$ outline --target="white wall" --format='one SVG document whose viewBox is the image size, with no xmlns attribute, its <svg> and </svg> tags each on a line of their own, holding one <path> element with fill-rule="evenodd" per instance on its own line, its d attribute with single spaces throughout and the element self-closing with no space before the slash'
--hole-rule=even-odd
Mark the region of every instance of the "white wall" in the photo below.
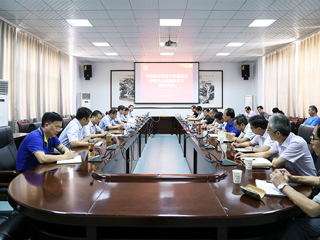
<svg viewBox="0 0 320 240">
<path fill-rule="evenodd" d="M 261 60 L 251 63 L 245 63 L 250 65 L 250 76 L 249 80 L 244 80 L 241 76 L 241 63 L 200 63 L 200 70 L 223 70 L 223 108 L 231 107 L 235 109 L 236 115 L 244 112 L 244 95 L 254 95 L 255 97 L 254 107 L 256 108 L 257 104 L 262 104 L 261 89 L 261 80 L 259 72 L 262 68 Z M 110 70 L 134 70 L 134 63 L 87 63 L 92 66 L 92 77 L 90 81 L 84 80 L 83 65 L 87 64 L 78 62 L 77 80 L 73 82 L 79 85 L 74 89 L 77 89 L 77 98 L 80 92 L 91 92 L 91 109 L 94 110 L 98 109 L 104 112 L 110 109 Z M 190 109 L 135 109 L 133 113 L 139 115 L 150 111 L 150 115 L 156 116 L 163 115 L 173 116 L 178 112 L 184 115 L 192 113 Z M 163 107 L 167 105 L 159 105 Z"/>
</svg>

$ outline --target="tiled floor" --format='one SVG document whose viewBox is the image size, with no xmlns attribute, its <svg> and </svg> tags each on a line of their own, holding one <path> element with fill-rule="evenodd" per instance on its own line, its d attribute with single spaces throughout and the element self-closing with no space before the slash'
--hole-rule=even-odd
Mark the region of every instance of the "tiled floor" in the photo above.
<svg viewBox="0 0 320 240">
<path fill-rule="evenodd" d="M 137 164 L 133 172 L 135 174 L 190 174 L 191 172 L 186 160 L 183 156 L 183 153 L 178 141 L 177 137 L 175 135 L 159 134 L 153 138 L 149 138 L 148 142 L 143 151 L 142 155 Z"/>
</svg>

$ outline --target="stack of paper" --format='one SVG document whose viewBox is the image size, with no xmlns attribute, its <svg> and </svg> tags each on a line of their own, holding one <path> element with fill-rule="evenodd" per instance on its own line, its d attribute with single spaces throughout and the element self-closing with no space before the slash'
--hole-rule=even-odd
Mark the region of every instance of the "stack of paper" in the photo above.
<svg viewBox="0 0 320 240">
<path fill-rule="evenodd" d="M 268 168 L 272 166 L 272 164 L 268 159 L 262 158 L 251 158 L 247 157 L 249 158 L 241 158 L 241 160 L 252 159 L 253 161 L 252 168 Z"/>
<path fill-rule="evenodd" d="M 277 188 L 276 188 L 272 182 L 264 180 L 260 180 L 256 179 L 255 182 L 257 187 L 263 189 L 265 191 L 266 195 L 271 196 L 286 196 Z"/>
<path fill-rule="evenodd" d="M 82 156 L 78 155 L 76 157 L 72 159 L 64 160 L 57 161 L 57 164 L 68 164 L 81 163 L 82 161 L 81 157 Z"/>
<path fill-rule="evenodd" d="M 234 148 L 234 150 L 238 152 L 249 153 L 253 152 L 252 149 L 251 147 L 251 149 L 239 148 Z"/>
</svg>

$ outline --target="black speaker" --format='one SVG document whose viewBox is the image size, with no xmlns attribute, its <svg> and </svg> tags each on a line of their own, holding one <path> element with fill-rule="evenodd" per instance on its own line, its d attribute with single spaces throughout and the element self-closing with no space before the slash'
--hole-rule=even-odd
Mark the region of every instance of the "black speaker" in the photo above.
<svg viewBox="0 0 320 240">
<path fill-rule="evenodd" d="M 84 65 L 84 74 L 85 80 L 90 80 L 90 79 L 92 76 L 92 65 Z"/>
<path fill-rule="evenodd" d="M 241 65 L 242 74 L 242 78 L 243 76 L 244 80 L 248 80 L 248 79 L 250 76 L 250 72 L 249 65 Z"/>
</svg>

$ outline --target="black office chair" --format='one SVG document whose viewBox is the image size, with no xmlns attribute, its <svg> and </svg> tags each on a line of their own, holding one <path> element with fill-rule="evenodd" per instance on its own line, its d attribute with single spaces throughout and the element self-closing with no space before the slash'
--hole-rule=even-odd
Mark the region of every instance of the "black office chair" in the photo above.
<svg viewBox="0 0 320 240">
<path fill-rule="evenodd" d="M 305 139 L 305 141 L 308 143 L 306 144 L 310 144 L 310 136 L 311 136 L 314 129 L 314 126 L 306 125 L 300 125 L 298 131 L 298 135 Z"/>
<path fill-rule="evenodd" d="M 0 127 L 0 200 L 7 200 L 7 188 L 12 180 L 20 173 L 14 169 L 16 169 L 16 163 L 17 151 L 12 132 L 10 127 L 8 126 L 4 126 L 6 127 Z"/>
<path fill-rule="evenodd" d="M 291 121 L 290 122 L 290 131 L 294 133 L 295 133 L 295 126 L 296 126 L 295 122 Z"/>
<path fill-rule="evenodd" d="M 30 227 L 26 220 L 25 216 L 17 212 L 7 211 L 0 211 L 0 240 L 20 240 L 27 239 L 30 235 L 31 234 Z"/>
<path fill-rule="evenodd" d="M 34 122 L 36 123 L 31 123 L 29 126 L 30 132 L 33 131 L 37 129 L 41 126 L 41 122 Z"/>
</svg>

